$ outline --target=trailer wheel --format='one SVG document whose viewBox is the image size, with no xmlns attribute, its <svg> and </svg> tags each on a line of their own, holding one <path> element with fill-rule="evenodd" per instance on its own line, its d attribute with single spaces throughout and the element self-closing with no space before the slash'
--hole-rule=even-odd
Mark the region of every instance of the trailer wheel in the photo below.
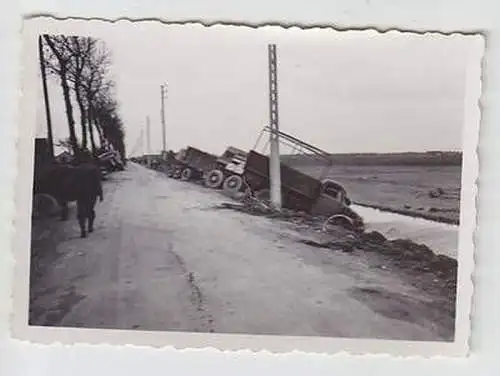
<svg viewBox="0 0 500 376">
<path fill-rule="evenodd" d="M 337 226 L 342 227 L 348 230 L 354 230 L 354 221 L 350 218 L 347 216 L 341 214 L 337 214 L 330 217 L 324 222 L 323 227 L 323 231 L 327 232 L 332 229 L 332 225 L 333 227 Z"/>
<path fill-rule="evenodd" d="M 223 184 L 223 190 L 226 192 L 230 193 L 234 193 L 239 192 L 243 184 L 243 179 L 238 175 L 232 175 L 225 179 L 225 180 Z"/>
<path fill-rule="evenodd" d="M 53 215 L 61 210 L 61 208 L 57 200 L 52 196 L 48 194 L 42 194 L 38 193 L 33 196 L 33 206 L 32 213 L 33 217 L 38 218 L 45 218 L 49 217 Z"/>
<path fill-rule="evenodd" d="M 193 174 L 193 171 L 189 168 L 184 168 L 186 169 L 182 170 L 181 177 L 180 175 L 181 180 L 186 181 L 190 180 Z"/>
<path fill-rule="evenodd" d="M 224 176 L 222 172 L 222 171 L 216 169 L 211 171 L 210 171 L 206 177 L 205 181 L 205 185 L 210 188 L 216 189 L 220 187 L 224 180 Z"/>
</svg>

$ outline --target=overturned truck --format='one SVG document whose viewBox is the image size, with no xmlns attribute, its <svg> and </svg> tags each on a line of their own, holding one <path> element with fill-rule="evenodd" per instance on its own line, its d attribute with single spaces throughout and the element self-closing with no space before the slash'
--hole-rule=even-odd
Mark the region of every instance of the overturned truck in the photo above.
<svg viewBox="0 0 500 376">
<path fill-rule="evenodd" d="M 333 180 L 323 178 L 327 175 L 332 163 L 329 154 L 318 148 L 283 132 L 278 131 L 281 142 L 289 146 L 296 152 L 301 152 L 315 159 L 323 162 L 324 168 L 319 178 L 313 177 L 294 168 L 281 161 L 280 167 L 281 177 L 282 207 L 315 215 L 327 217 L 330 224 L 337 224 L 357 230 L 363 230 L 364 226 L 362 218 L 350 208 L 351 202 L 346 191 L 343 186 Z M 252 149 L 247 155 L 242 176 L 245 185 L 256 199 L 270 201 L 270 162 L 269 157 Z M 267 127 L 262 132 L 277 132 Z"/>
<path fill-rule="evenodd" d="M 364 225 L 361 217 L 350 208 L 351 202 L 345 189 L 339 184 L 331 180 L 319 180 L 281 163 L 281 181 L 282 203 L 284 208 L 305 212 L 313 215 L 330 217 L 330 224 L 336 224 L 355 229 L 363 229 Z M 270 188 L 269 157 L 251 150 L 248 155 L 243 178 L 247 186 L 257 200 L 270 201 Z"/>
<path fill-rule="evenodd" d="M 204 182 L 206 186 L 215 189 L 222 188 L 229 191 L 239 191 L 243 186 L 243 180 L 242 176 L 244 172 L 244 167 L 246 163 L 247 153 L 240 149 L 231 146 L 227 148 L 223 154 L 217 159 L 217 167 L 209 172 L 206 176 Z"/>
<path fill-rule="evenodd" d="M 217 156 L 211 154 L 190 146 L 185 149 L 180 150 L 175 157 L 170 163 L 169 176 L 186 181 L 193 180 L 203 180 L 208 172 L 216 168 L 217 166 Z"/>
</svg>

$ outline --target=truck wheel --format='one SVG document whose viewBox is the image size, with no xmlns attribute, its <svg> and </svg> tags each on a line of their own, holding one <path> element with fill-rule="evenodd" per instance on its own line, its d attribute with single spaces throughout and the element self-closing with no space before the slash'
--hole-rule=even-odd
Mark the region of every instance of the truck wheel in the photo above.
<svg viewBox="0 0 500 376">
<path fill-rule="evenodd" d="M 33 210 L 32 215 L 36 218 L 46 218 L 51 216 L 61 210 L 60 206 L 56 199 L 52 196 L 48 194 L 35 194 L 33 197 Z"/>
<path fill-rule="evenodd" d="M 238 175 L 232 175 L 225 179 L 223 186 L 223 190 L 226 192 L 231 193 L 235 193 L 239 192 L 243 184 L 243 179 Z"/>
<path fill-rule="evenodd" d="M 177 167 L 174 171 L 173 176 L 174 179 L 179 179 L 181 175 L 181 170 L 178 168 Z"/>
<path fill-rule="evenodd" d="M 190 180 L 193 174 L 193 172 L 190 168 L 186 168 L 182 171 L 181 175 L 181 179 L 182 181 L 186 181 Z"/>
<path fill-rule="evenodd" d="M 323 226 L 323 230 L 327 232 L 333 228 L 331 227 L 335 227 L 337 226 L 342 227 L 348 230 L 353 230 L 354 228 L 354 224 L 352 219 L 344 215 L 338 214 L 337 214 L 330 217 L 324 222 Z"/>
<path fill-rule="evenodd" d="M 206 177 L 205 181 L 205 185 L 210 188 L 216 189 L 220 187 L 224 180 L 224 176 L 222 172 L 222 171 L 216 169 L 211 171 L 210 171 Z"/>
</svg>

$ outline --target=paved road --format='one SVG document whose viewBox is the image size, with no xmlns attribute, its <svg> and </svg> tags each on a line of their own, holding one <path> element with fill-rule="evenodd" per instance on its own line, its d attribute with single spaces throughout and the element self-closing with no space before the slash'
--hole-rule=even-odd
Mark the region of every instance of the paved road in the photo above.
<svg viewBox="0 0 500 376">
<path fill-rule="evenodd" d="M 96 231 L 87 239 L 79 239 L 76 220 L 59 225 L 60 243 L 52 251 L 58 256 L 32 286 L 31 323 L 36 325 L 236 333 L 335 336 L 424 340 L 442 339 L 443 331 L 421 308 L 432 300 L 397 278 L 393 273 L 375 268 L 357 255 L 310 247 L 296 241 L 301 235 L 285 224 L 228 210 L 215 210 L 212 205 L 228 200 L 220 194 L 197 185 L 169 179 L 132 163 L 124 172 L 116 173 L 105 185 L 105 201 L 97 207 Z"/>
</svg>

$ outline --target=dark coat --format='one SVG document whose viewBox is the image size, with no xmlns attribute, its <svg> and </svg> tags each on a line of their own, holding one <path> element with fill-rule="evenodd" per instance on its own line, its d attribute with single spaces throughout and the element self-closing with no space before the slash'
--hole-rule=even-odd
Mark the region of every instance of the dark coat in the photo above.
<svg viewBox="0 0 500 376">
<path fill-rule="evenodd" d="M 75 189 L 75 196 L 77 200 L 81 198 L 82 199 L 101 197 L 101 199 L 103 195 L 100 169 L 95 165 L 91 163 L 87 163 L 79 166 L 75 168 L 75 179 L 78 183 Z"/>
</svg>

